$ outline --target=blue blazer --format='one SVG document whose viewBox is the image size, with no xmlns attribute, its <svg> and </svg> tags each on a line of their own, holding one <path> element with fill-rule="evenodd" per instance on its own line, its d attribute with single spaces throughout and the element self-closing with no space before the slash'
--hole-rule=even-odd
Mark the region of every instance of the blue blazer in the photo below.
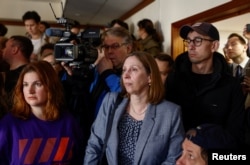
<svg viewBox="0 0 250 165">
<path fill-rule="evenodd" d="M 160 104 L 154 105 L 150 104 L 144 118 L 139 137 L 136 146 L 134 161 L 134 164 L 139 165 L 174 165 L 176 160 L 181 153 L 181 144 L 184 138 L 184 131 L 182 123 L 180 106 L 168 101 L 163 100 Z M 108 93 L 105 97 L 101 106 L 98 114 L 96 119 L 91 128 L 91 133 L 85 153 L 84 164 L 89 165 L 96 165 L 101 156 L 102 148 L 103 143 L 106 131 L 107 123 L 107 119 L 111 109 L 114 105 L 118 93 Z M 111 131 L 107 144 L 106 152 L 107 160 L 110 165 L 118 165 L 118 150 L 119 138 L 118 127 L 119 121 L 125 112 L 126 107 L 129 102 L 129 98 L 124 98 L 117 108 L 115 113 Z"/>
</svg>

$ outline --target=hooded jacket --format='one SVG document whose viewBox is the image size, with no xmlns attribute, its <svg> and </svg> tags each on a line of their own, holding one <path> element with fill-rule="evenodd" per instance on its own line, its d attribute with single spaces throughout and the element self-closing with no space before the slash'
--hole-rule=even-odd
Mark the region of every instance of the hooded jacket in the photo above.
<svg viewBox="0 0 250 165">
<path fill-rule="evenodd" d="M 242 143 L 244 136 L 244 97 L 239 80 L 233 77 L 230 72 L 228 65 L 222 54 L 215 52 L 213 55 L 213 74 L 196 74 L 191 71 L 192 64 L 189 59 L 188 52 L 185 52 L 176 58 L 174 71 L 168 75 L 166 82 L 166 99 L 178 104 L 182 107 L 183 123 L 186 131 L 190 129 L 206 123 L 215 124 L 222 128 L 221 133 L 221 137 L 218 137 L 219 140 L 230 148 L 238 147 Z"/>
<path fill-rule="evenodd" d="M 148 37 L 144 39 L 140 39 L 139 42 L 141 45 L 141 46 L 140 50 L 143 51 L 150 53 L 153 57 L 154 56 L 160 53 L 161 51 L 161 43 L 156 42 L 152 37 L 153 36 L 148 36 Z"/>
</svg>

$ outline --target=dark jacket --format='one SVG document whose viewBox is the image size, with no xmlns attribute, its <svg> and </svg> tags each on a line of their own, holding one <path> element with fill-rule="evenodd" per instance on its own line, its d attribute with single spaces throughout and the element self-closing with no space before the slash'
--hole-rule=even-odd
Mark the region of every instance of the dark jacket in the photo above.
<svg viewBox="0 0 250 165">
<path fill-rule="evenodd" d="M 121 91 L 120 80 L 121 73 L 121 69 L 119 70 L 109 69 L 100 74 L 99 74 L 97 70 L 95 68 L 94 73 L 94 79 L 90 86 L 91 102 L 91 103 L 93 106 L 92 111 L 93 109 L 94 114 L 94 118 L 96 117 L 99 111 L 99 109 L 102 103 L 103 99 L 108 92 L 119 92 Z"/>
<path fill-rule="evenodd" d="M 143 51 L 150 53 L 153 57 L 154 56 L 160 53 L 161 51 L 161 44 L 155 41 L 152 37 L 153 36 L 148 36 L 148 37 L 142 40 L 139 40 L 139 42 L 141 45 L 141 46 L 140 50 Z"/>
<path fill-rule="evenodd" d="M 244 77 L 246 74 L 246 67 L 247 69 L 250 65 L 250 58 L 247 63 L 244 67 L 242 71 L 242 78 L 241 76 L 240 81 L 243 81 Z M 233 74 L 234 71 L 233 64 L 228 64 L 229 66 L 231 75 L 235 76 Z"/>
<path fill-rule="evenodd" d="M 235 147 L 243 141 L 244 133 L 244 96 L 238 79 L 234 78 L 231 74 L 227 63 L 222 55 L 218 53 L 214 53 L 213 60 L 213 64 L 214 70 L 212 74 L 204 75 L 195 74 L 191 70 L 191 63 L 189 60 L 187 51 L 177 57 L 175 61 L 175 71 L 169 75 L 166 82 L 166 99 L 174 102 L 182 106 L 183 121 L 185 130 L 196 127 L 201 124 L 208 123 L 217 124 L 223 128 L 222 133 L 220 138 L 222 143 L 226 143 L 231 147 Z"/>
</svg>

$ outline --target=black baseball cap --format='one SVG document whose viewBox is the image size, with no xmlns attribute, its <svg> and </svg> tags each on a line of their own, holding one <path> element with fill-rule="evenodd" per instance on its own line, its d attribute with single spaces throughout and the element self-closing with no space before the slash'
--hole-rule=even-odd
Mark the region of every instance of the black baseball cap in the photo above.
<svg viewBox="0 0 250 165">
<path fill-rule="evenodd" d="M 222 131 L 223 130 L 222 126 L 215 124 L 203 124 L 199 126 L 198 126 L 195 128 L 189 130 L 186 135 L 186 138 L 191 141 L 195 144 L 207 150 L 214 149 L 224 149 L 231 148 L 231 144 L 228 144 L 228 142 L 225 142 L 224 139 Z"/>
<path fill-rule="evenodd" d="M 190 26 L 191 25 L 185 25 L 181 27 L 180 32 L 180 36 L 184 39 L 186 39 L 189 32 L 191 31 L 195 31 L 200 34 L 205 35 L 210 37 L 214 40 L 219 40 L 220 36 L 219 38 L 219 33 L 216 27 L 211 24 L 212 23 L 203 22 L 199 22 L 197 23 L 196 23 Z"/>
</svg>

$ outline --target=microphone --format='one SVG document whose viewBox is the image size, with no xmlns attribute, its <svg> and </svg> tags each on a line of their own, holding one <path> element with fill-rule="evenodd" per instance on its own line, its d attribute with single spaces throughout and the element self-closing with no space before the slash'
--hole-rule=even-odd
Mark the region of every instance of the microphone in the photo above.
<svg viewBox="0 0 250 165">
<path fill-rule="evenodd" d="M 47 36 L 62 37 L 64 36 L 64 31 L 60 29 L 51 28 L 47 28 L 45 32 L 45 33 Z"/>
</svg>

